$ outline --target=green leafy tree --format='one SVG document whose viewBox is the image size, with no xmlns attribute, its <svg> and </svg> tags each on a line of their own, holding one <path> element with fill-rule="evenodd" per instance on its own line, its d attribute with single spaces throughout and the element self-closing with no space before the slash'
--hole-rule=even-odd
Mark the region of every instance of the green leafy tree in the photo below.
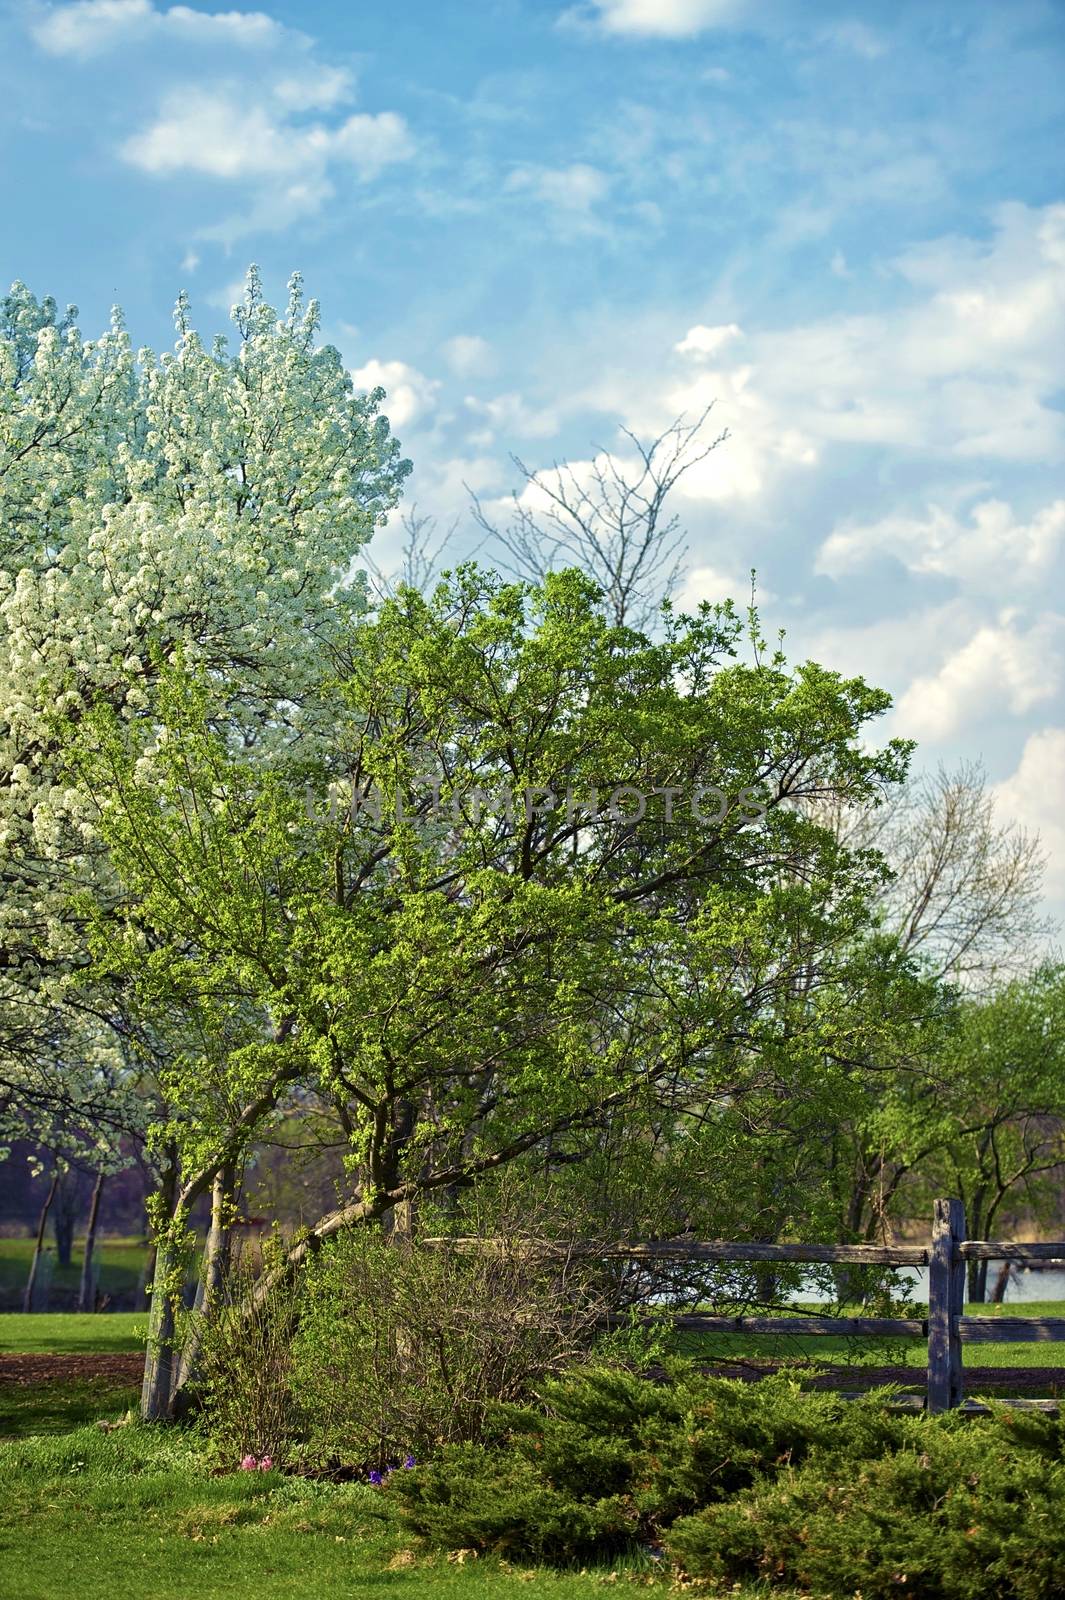
<svg viewBox="0 0 1065 1600">
<path fill-rule="evenodd" d="M 952 1193 L 964 1201 L 969 1237 L 990 1238 L 1003 1218 L 1026 1214 L 1037 1222 L 1052 1214 L 1058 1204 L 1060 1176 L 1065 1159 L 1065 968 L 1046 964 L 1027 976 L 1013 979 L 988 996 L 968 999 L 961 1005 L 955 1026 L 942 1042 L 933 1077 L 889 1098 L 879 1115 L 884 1140 L 897 1151 L 896 1162 L 909 1188 L 907 1205 L 927 1207 L 934 1193 Z M 972 1301 L 986 1299 L 987 1263 L 971 1262 L 967 1288 Z"/>
<path fill-rule="evenodd" d="M 289 1271 L 337 1230 L 380 1219 L 430 1193 L 461 1187 L 534 1151 L 564 1161 L 618 1109 L 646 1120 L 693 1106 L 705 1117 L 772 1083 L 783 1093 L 801 1093 L 831 1054 L 854 1056 L 870 1023 L 857 1002 L 844 1012 L 829 997 L 868 986 L 870 955 L 859 943 L 878 862 L 851 854 L 803 812 L 806 800 L 839 792 L 860 800 L 903 771 L 907 747 L 865 748 L 864 731 L 889 703 L 883 693 L 809 663 L 792 669 L 754 636 L 743 659 L 744 626 L 728 606 L 665 622 L 658 641 L 608 622 L 593 584 L 575 571 L 548 577 L 543 586 L 509 584 L 469 568 L 425 598 L 405 590 L 353 629 L 334 681 L 333 746 L 253 762 L 213 727 L 214 689 L 193 675 L 171 675 L 158 701 L 159 735 L 147 751 L 114 714 L 88 719 L 79 770 L 126 895 L 118 914 L 99 920 L 98 959 L 187 1040 L 164 1084 L 171 1116 L 154 1131 L 179 1168 L 168 1224 L 172 1253 L 192 1204 L 298 1092 L 329 1106 L 349 1140 L 350 1197 L 292 1244 Z M 155 1344 L 165 1347 L 168 1262 L 160 1252 Z M 168 1407 L 166 1370 L 145 1396 L 151 1414 Z"/>
</svg>

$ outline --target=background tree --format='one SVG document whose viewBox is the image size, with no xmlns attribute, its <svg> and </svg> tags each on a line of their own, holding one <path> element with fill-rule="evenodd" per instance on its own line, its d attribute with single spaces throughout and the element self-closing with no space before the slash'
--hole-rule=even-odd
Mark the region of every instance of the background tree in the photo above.
<svg viewBox="0 0 1065 1600">
<path fill-rule="evenodd" d="M 475 521 L 502 556 L 502 563 L 521 578 L 541 582 L 548 572 L 572 567 L 584 571 L 602 592 L 609 616 L 616 624 L 644 628 L 676 587 L 687 546 L 677 515 L 667 509 L 668 496 L 683 476 L 726 440 L 726 430 L 708 443 L 703 437 L 710 412 L 709 406 L 692 424 L 681 418 L 648 443 L 626 429 L 620 430 L 632 451 L 631 461 L 609 451 L 597 450 L 589 464 L 579 470 L 565 461 L 533 472 L 516 456 L 513 462 L 526 482 L 523 491 L 513 493 L 510 520 L 501 525 L 492 518 L 471 490 Z"/>
<path fill-rule="evenodd" d="M 1025 1216 L 1038 1225 L 1057 1206 L 1057 1178 L 1065 1161 L 1065 968 L 1046 964 L 1027 976 L 1012 979 L 990 995 L 965 999 L 954 1026 L 943 1040 L 935 1079 L 916 1092 L 896 1093 L 886 1103 L 879 1116 L 909 1187 L 908 1203 L 926 1207 L 933 1192 L 949 1192 L 963 1199 L 970 1238 L 1002 1237 L 1002 1215 Z M 968 1275 L 968 1297 L 977 1302 L 986 1299 L 987 1263 L 971 1262 Z"/>
<path fill-rule="evenodd" d="M 889 867 L 875 896 L 875 910 L 883 932 L 935 982 L 964 996 L 992 996 L 1011 978 L 1030 970 L 1050 930 L 1039 914 L 1043 861 L 1037 839 L 1014 825 L 1000 823 L 981 768 L 970 763 L 919 775 L 887 792 L 879 806 L 856 808 L 834 804 L 819 813 L 849 850 L 875 850 Z M 867 1061 L 859 1093 L 853 1094 L 832 1122 L 826 1148 L 840 1237 L 873 1240 L 926 1204 L 927 1188 L 918 1175 L 926 1163 L 935 1162 L 940 1184 L 947 1181 L 940 1157 L 944 1126 L 934 1109 L 947 1103 L 958 1110 L 972 1086 L 951 1081 L 960 1059 L 952 1043 L 954 1026 L 925 1033 L 917 1054 L 886 1052 Z M 931 1108 L 923 1132 L 913 1124 L 910 1108 Z M 971 1286 L 975 1292 L 983 1281 L 976 1273 Z"/>
</svg>

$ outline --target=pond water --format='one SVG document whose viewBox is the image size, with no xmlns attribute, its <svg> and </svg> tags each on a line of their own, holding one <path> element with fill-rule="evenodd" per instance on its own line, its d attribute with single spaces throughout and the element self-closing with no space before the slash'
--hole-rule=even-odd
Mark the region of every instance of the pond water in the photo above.
<svg viewBox="0 0 1065 1600">
<path fill-rule="evenodd" d="M 1013 1267 L 1010 1272 L 1003 1303 L 1020 1305 L 1025 1302 L 1065 1300 L 1065 1268 L 1057 1267 L 1033 1270 Z M 914 1299 L 927 1300 L 927 1269 L 914 1269 L 898 1276 L 907 1276 L 915 1284 Z M 987 1294 L 989 1300 L 997 1278 L 1001 1263 L 990 1262 L 987 1282 Z"/>
<path fill-rule="evenodd" d="M 1003 1302 L 1009 1305 L 1020 1305 L 1026 1302 L 1053 1301 L 1065 1301 L 1065 1268 L 1056 1267 L 1042 1269 L 1012 1268 Z M 896 1280 L 900 1287 L 906 1283 L 913 1285 L 909 1292 L 916 1301 L 927 1302 L 928 1272 L 926 1268 L 908 1268 L 897 1271 Z M 832 1299 L 828 1292 L 819 1292 L 813 1285 L 797 1290 L 793 1298 L 812 1301 Z M 989 1265 L 987 1292 L 989 1300 L 996 1281 L 1000 1264 L 992 1261 Z"/>
</svg>

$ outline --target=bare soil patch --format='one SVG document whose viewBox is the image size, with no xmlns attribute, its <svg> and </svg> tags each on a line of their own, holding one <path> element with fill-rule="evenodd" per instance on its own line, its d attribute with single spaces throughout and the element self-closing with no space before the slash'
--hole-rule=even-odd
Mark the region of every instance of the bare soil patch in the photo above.
<svg viewBox="0 0 1065 1600">
<path fill-rule="evenodd" d="M 136 1352 L 94 1352 L 73 1354 L 27 1353 L 0 1353 L 0 1386 L 29 1387 L 46 1384 L 100 1380 L 113 1384 L 137 1382 L 143 1371 L 144 1357 Z"/>
</svg>

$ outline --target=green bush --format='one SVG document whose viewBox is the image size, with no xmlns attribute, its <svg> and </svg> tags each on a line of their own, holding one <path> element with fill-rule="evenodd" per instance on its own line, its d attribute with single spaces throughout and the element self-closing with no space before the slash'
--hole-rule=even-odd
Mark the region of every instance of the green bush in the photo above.
<svg viewBox="0 0 1065 1600">
<path fill-rule="evenodd" d="M 554 1485 L 536 1463 L 516 1453 L 489 1452 L 479 1446 L 457 1445 L 448 1447 L 420 1469 L 391 1475 L 388 1492 L 399 1501 L 404 1521 L 437 1548 L 488 1551 L 521 1560 L 565 1562 L 586 1553 L 607 1557 L 631 1545 L 633 1534 L 631 1509 L 622 1495 L 597 1496 L 592 1485 L 581 1495 Z"/>
<path fill-rule="evenodd" d="M 846 1473 L 840 1459 L 818 1450 L 801 1466 L 676 1522 L 665 1537 L 668 1552 L 687 1575 L 727 1582 L 761 1579 L 781 1586 L 881 1600 L 904 1594 L 938 1600 L 1053 1600 L 1065 1592 L 1065 1466 L 1034 1450 L 1017 1450 L 1002 1428 L 969 1421 L 962 1430 L 948 1431 L 932 1420 L 919 1426 L 906 1447 L 886 1456 L 857 1463 Z"/>
<path fill-rule="evenodd" d="M 573 1561 L 612 1555 L 619 1546 L 650 1542 L 679 1515 L 725 1497 L 804 1454 L 836 1425 L 845 1404 L 829 1394 L 802 1394 L 794 1380 L 777 1376 L 754 1386 L 677 1371 L 671 1384 L 657 1384 L 620 1371 L 587 1368 L 543 1385 L 540 1404 L 493 1408 L 493 1449 L 445 1448 L 425 1469 L 396 1476 L 393 1488 L 409 1526 L 432 1545 L 514 1552 L 550 1544 L 556 1555 Z M 543 1506 L 550 1520 L 550 1534 L 541 1539 L 532 1531 Z"/>
<path fill-rule="evenodd" d="M 257 1282 L 251 1270 L 238 1265 L 229 1275 L 208 1316 L 195 1318 L 195 1332 L 200 1342 L 197 1372 L 203 1403 L 202 1423 L 220 1465 L 232 1467 L 249 1455 L 258 1460 L 266 1455 L 279 1465 L 291 1459 L 302 1425 L 301 1411 L 292 1387 L 292 1342 L 298 1314 L 298 1289 L 287 1278 L 280 1278 L 270 1294 L 257 1301 L 253 1294 Z"/>
<path fill-rule="evenodd" d="M 444 1448 L 427 1466 L 394 1475 L 388 1487 L 410 1529 L 436 1548 L 465 1547 L 539 1560 L 586 1561 L 607 1558 L 626 1548 L 663 1545 L 678 1567 L 691 1577 L 738 1584 L 748 1580 L 870 1600 L 905 1593 L 955 1600 L 1046 1600 L 1065 1592 L 1065 1472 L 1062 1428 L 1052 1419 L 1006 1413 L 987 1419 L 890 1413 L 881 1396 L 850 1404 L 831 1394 L 805 1394 L 783 1374 L 753 1386 L 676 1370 L 666 1385 L 617 1372 L 585 1369 L 543 1386 L 539 1405 L 495 1407 L 487 1445 Z"/>
</svg>

